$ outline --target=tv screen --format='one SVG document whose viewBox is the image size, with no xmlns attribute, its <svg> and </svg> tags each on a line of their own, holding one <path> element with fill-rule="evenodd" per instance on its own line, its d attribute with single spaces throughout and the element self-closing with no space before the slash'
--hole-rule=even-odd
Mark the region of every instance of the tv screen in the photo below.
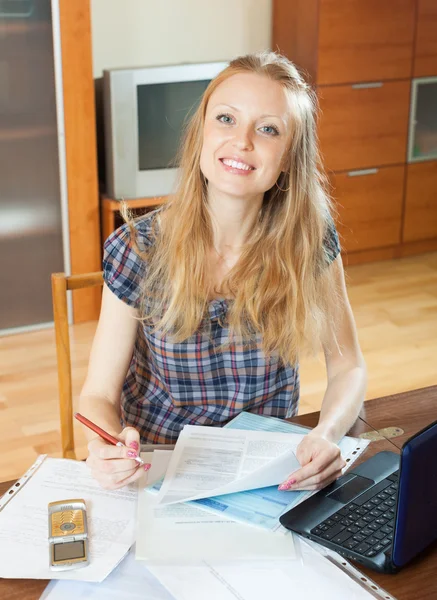
<svg viewBox="0 0 437 600">
<path fill-rule="evenodd" d="M 209 84 L 209 80 L 192 81 L 137 85 L 138 127 L 138 165 L 140 170 L 163 169 L 177 166 L 175 159 L 179 146 L 184 125 L 193 114 L 198 106 L 202 95 Z"/>
</svg>

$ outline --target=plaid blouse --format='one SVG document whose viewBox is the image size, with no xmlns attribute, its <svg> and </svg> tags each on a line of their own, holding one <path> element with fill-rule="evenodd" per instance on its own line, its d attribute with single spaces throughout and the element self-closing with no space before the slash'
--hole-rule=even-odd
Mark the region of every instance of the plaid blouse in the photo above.
<svg viewBox="0 0 437 600">
<path fill-rule="evenodd" d="M 140 323 L 132 357 L 121 395 L 121 416 L 123 425 L 130 425 L 140 432 L 142 443 L 174 443 L 185 424 L 221 426 L 243 411 L 284 418 L 297 414 L 299 395 L 299 366 L 284 365 L 277 357 L 267 359 L 261 349 L 261 339 L 251 347 L 234 344 L 219 348 L 229 341 L 225 318 L 229 302 L 225 299 L 214 299 L 209 303 L 208 312 L 211 328 L 207 333 L 197 332 L 185 341 L 176 343 L 166 335 L 154 334 L 149 325 Z M 124 225 L 109 236 L 104 245 L 103 270 L 106 284 L 116 296 L 129 305 L 139 308 L 141 296 L 141 282 L 147 266 L 132 246 L 128 226 Z M 154 210 L 136 223 L 138 246 L 142 251 L 153 244 L 152 221 L 158 212 Z M 340 251 L 337 233 L 332 223 L 325 240 L 325 251 L 330 263 Z"/>
</svg>

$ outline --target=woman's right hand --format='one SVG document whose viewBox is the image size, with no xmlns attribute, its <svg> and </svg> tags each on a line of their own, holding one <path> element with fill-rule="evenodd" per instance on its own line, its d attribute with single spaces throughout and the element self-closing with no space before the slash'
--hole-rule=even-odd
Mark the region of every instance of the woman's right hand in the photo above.
<svg viewBox="0 0 437 600">
<path fill-rule="evenodd" d="M 150 469 L 150 464 L 141 465 L 135 459 L 139 452 L 140 444 L 140 437 L 138 432 L 132 427 L 127 427 L 116 437 L 127 447 L 114 446 L 99 437 L 90 441 L 88 445 L 89 455 L 86 461 L 87 466 L 90 468 L 93 476 L 100 484 L 103 488 L 114 490 L 122 487 L 139 479 L 146 471 Z"/>
</svg>

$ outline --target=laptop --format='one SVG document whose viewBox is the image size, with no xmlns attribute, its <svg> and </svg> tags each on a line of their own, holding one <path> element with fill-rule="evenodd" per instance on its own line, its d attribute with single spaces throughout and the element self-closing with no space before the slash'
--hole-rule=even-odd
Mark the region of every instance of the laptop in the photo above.
<svg viewBox="0 0 437 600">
<path fill-rule="evenodd" d="M 437 539 L 437 421 L 411 437 L 403 446 L 400 455 L 390 452 L 379 452 L 304 502 L 281 516 L 280 521 L 284 527 L 325 546 L 348 558 L 379 572 L 394 573 L 403 567 L 425 548 Z"/>
</svg>

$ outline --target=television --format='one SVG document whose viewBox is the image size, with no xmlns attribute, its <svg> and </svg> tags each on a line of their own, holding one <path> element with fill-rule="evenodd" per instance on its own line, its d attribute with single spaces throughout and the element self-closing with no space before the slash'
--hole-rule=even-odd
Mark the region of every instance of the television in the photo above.
<svg viewBox="0 0 437 600">
<path fill-rule="evenodd" d="M 114 199 L 165 196 L 173 191 L 177 173 L 176 156 L 185 122 L 195 111 L 208 84 L 229 63 L 216 62 L 212 63 L 190 64 L 157 67 L 129 68 L 105 70 L 103 74 L 103 90 L 106 174 L 106 193 Z"/>
</svg>

